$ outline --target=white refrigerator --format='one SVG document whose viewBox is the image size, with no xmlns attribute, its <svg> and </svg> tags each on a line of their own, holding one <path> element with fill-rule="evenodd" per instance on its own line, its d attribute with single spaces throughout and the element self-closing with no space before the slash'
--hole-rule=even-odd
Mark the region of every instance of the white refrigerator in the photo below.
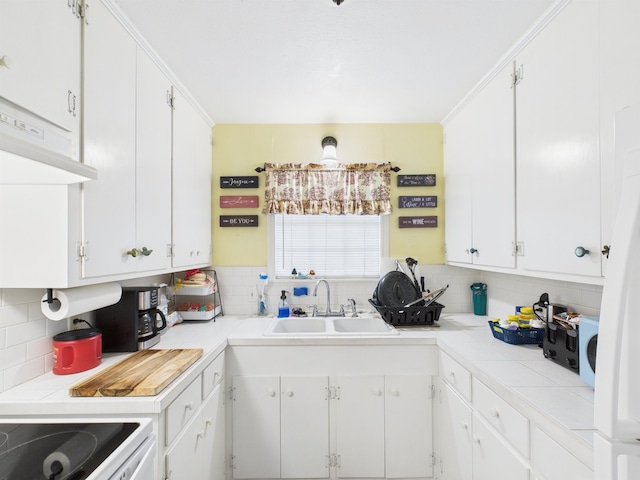
<svg viewBox="0 0 640 480">
<path fill-rule="evenodd" d="M 623 110 L 616 115 L 616 165 L 621 172 L 620 199 L 611 240 L 611 246 L 605 279 L 600 315 L 597 350 L 595 384 L 595 408 L 594 423 L 597 430 L 594 440 L 594 476 L 596 480 L 640 480 L 640 103 Z"/>
</svg>

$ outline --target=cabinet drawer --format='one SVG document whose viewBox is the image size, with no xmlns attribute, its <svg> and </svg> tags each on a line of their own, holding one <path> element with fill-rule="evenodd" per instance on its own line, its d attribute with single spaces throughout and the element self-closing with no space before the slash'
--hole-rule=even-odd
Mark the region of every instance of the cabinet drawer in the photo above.
<svg viewBox="0 0 640 480">
<path fill-rule="evenodd" d="M 550 437 L 534 426 L 532 438 L 532 461 L 534 473 L 531 480 L 554 480 L 571 478 L 573 480 L 594 480 L 594 474 L 589 468 Z"/>
<path fill-rule="evenodd" d="M 494 428 L 520 453 L 526 458 L 529 458 L 529 422 L 527 418 L 522 415 L 480 381 L 473 379 L 474 399 L 474 409 Z"/>
<path fill-rule="evenodd" d="M 483 418 L 474 413 L 473 418 L 473 445 L 472 450 L 473 478 L 485 480 L 530 480 L 528 464 L 512 447 L 505 439 L 490 428 Z M 562 480 L 573 479 L 571 476 Z"/>
<path fill-rule="evenodd" d="M 472 381 L 470 372 L 451 357 L 441 351 L 440 355 L 439 376 L 454 388 L 466 401 L 471 402 Z"/>
<path fill-rule="evenodd" d="M 202 374 L 202 399 L 204 399 L 212 392 L 216 385 L 220 384 L 224 378 L 224 367 L 225 369 L 224 353 L 221 353 L 205 368 Z"/>
<path fill-rule="evenodd" d="M 165 444 L 169 446 L 184 426 L 197 410 L 201 403 L 202 381 L 200 375 L 172 402 L 166 410 L 166 433 Z"/>
</svg>

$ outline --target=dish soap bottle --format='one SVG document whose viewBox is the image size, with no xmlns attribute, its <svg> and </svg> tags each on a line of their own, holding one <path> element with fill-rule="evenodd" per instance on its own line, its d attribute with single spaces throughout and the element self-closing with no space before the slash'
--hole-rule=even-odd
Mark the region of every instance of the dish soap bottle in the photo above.
<svg viewBox="0 0 640 480">
<path fill-rule="evenodd" d="M 282 318 L 285 317 L 289 317 L 290 315 L 290 308 L 286 300 L 286 291 L 282 290 L 279 304 L 278 309 L 278 317 Z"/>
</svg>

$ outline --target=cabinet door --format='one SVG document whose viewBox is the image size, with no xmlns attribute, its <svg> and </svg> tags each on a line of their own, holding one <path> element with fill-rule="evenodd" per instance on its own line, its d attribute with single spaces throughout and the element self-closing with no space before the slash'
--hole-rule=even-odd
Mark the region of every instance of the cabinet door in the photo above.
<svg viewBox="0 0 640 480">
<path fill-rule="evenodd" d="M 444 161 L 445 191 L 445 240 L 446 258 L 447 262 L 472 263 L 472 255 L 469 250 L 473 244 L 472 202 L 472 174 L 469 167 L 472 160 L 472 152 L 467 142 L 468 136 L 473 130 L 472 118 L 463 111 L 456 116 L 445 128 Z"/>
<path fill-rule="evenodd" d="M 385 377 L 385 440 L 386 478 L 404 478 L 431 477 L 433 473 L 432 463 L 433 443 L 432 384 L 431 376 L 426 375 L 394 375 Z"/>
<path fill-rule="evenodd" d="M 513 66 L 509 65 L 504 68 L 483 89 L 474 100 L 473 129 L 475 142 L 470 146 L 475 151 L 471 157 L 472 184 L 473 240 L 473 264 L 477 265 L 515 268 L 514 246 L 515 238 L 515 173 L 514 128 L 514 90 L 510 86 L 512 80 Z"/>
<path fill-rule="evenodd" d="M 136 142 L 136 248 L 141 249 L 145 247 L 153 252 L 149 256 L 139 255 L 136 259 L 136 271 L 145 271 L 169 268 L 171 262 L 167 251 L 171 241 L 171 109 L 169 100 L 171 92 L 171 83 L 155 63 L 138 47 L 137 51 Z"/>
<path fill-rule="evenodd" d="M 329 474 L 328 458 L 329 454 L 329 416 L 328 377 L 281 377 L 281 478 L 328 478 Z"/>
<path fill-rule="evenodd" d="M 473 468 L 473 480 L 529 480 L 529 470 L 527 466 L 507 444 L 481 420 L 475 413 L 473 416 L 473 452 L 472 456 Z"/>
<path fill-rule="evenodd" d="M 452 121 L 446 130 L 445 161 L 446 245 L 448 261 L 468 263 L 478 265 L 515 268 L 515 257 L 513 253 L 515 238 L 515 169 L 514 146 L 514 91 L 511 87 L 513 68 L 511 64 L 501 70 L 463 109 Z"/>
<path fill-rule="evenodd" d="M 554 440 L 536 427 L 533 430 L 532 441 L 532 459 L 533 467 L 536 473 L 533 479 L 548 480 L 564 480 L 569 478 L 572 480 L 594 480 L 594 473 L 586 466 Z"/>
<path fill-rule="evenodd" d="M 203 479 L 203 462 L 202 457 L 205 451 L 203 447 L 204 439 L 204 428 L 201 415 L 197 415 L 192 418 L 167 452 L 165 456 L 165 477 L 169 479 Z M 206 456 L 210 456 L 209 451 Z"/>
<path fill-rule="evenodd" d="M 640 2 L 630 1 L 602 1 L 599 9 L 600 31 L 599 77 L 600 83 L 600 142 L 602 186 L 602 245 L 611 245 L 611 235 L 615 218 L 618 210 L 622 178 L 622 169 L 620 164 L 615 161 L 615 151 L 617 146 L 615 114 L 624 108 L 640 100 L 640 62 L 630 61 L 640 50 L 640 31 L 637 20 L 640 16 Z M 606 276 L 606 257 L 603 257 L 603 269 Z"/>
<path fill-rule="evenodd" d="M 599 124 L 598 109 L 598 84 L 599 72 L 597 65 L 598 37 L 598 4 L 596 0 L 587 0 L 571 3 L 518 55 L 517 64 L 523 76 L 516 88 L 518 192 L 518 237 L 524 244 L 524 255 L 519 263 L 524 269 L 580 275 L 601 276 L 600 231 L 600 165 L 598 141 Z M 577 247 L 582 247 L 591 253 L 580 257 L 574 253 Z"/>
<path fill-rule="evenodd" d="M 384 378 L 381 374 L 370 376 L 341 376 L 336 378 L 340 398 L 337 402 L 336 437 L 336 450 L 339 458 L 338 463 L 337 475 L 341 478 L 383 478 L 385 474 L 385 446 L 384 439 L 385 389 Z"/>
<path fill-rule="evenodd" d="M 172 232 L 173 254 L 172 267 L 187 267 L 197 265 L 206 265 L 210 263 L 211 227 L 211 130 L 185 98 L 174 88 L 173 133 L 173 177 L 172 208 L 173 228 Z"/>
<path fill-rule="evenodd" d="M 198 460 L 202 462 L 203 471 L 202 478 L 205 480 L 224 480 L 226 471 L 225 458 L 225 431 L 224 384 L 221 384 L 216 387 L 211 395 L 210 400 L 206 402 L 202 412 L 202 417 L 204 428 L 204 438 L 201 457 Z"/>
<path fill-rule="evenodd" d="M 0 58 L 4 57 L 10 68 L 0 67 L 0 95 L 18 105 L 69 131 L 78 131 L 80 92 L 80 22 L 72 2 L 65 0 L 3 0 L 0 4 Z"/>
<path fill-rule="evenodd" d="M 275 376 L 255 377 L 235 376 L 233 380 L 233 406 L 232 419 L 233 439 L 232 444 L 233 454 L 233 477 L 239 479 L 262 478 L 280 478 L 280 386 L 279 377 Z"/>
<path fill-rule="evenodd" d="M 438 463 L 436 468 L 440 480 L 472 480 L 472 410 L 444 381 L 439 380 L 439 400 L 437 408 L 437 439 Z"/>
<path fill-rule="evenodd" d="M 126 273 L 135 271 L 135 259 L 125 253 L 136 246 L 135 148 L 136 142 L 136 44 L 121 24 L 117 21 L 99 0 L 91 4 L 91 19 L 84 29 L 84 95 L 83 99 L 84 143 L 84 161 L 98 170 L 99 180 L 84 183 L 84 238 L 86 253 L 83 276 L 88 277 Z"/>
</svg>

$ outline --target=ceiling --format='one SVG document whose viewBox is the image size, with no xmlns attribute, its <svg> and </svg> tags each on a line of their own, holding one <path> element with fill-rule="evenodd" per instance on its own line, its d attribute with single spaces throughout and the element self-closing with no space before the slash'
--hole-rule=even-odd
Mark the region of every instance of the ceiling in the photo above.
<svg viewBox="0 0 640 480">
<path fill-rule="evenodd" d="M 484 75 L 488 73 L 535 22 L 554 4 L 556 0 L 346 0 L 339 6 L 329 0 L 112 0 L 147 40 L 215 123 L 395 123 L 440 122 Z"/>
</svg>

